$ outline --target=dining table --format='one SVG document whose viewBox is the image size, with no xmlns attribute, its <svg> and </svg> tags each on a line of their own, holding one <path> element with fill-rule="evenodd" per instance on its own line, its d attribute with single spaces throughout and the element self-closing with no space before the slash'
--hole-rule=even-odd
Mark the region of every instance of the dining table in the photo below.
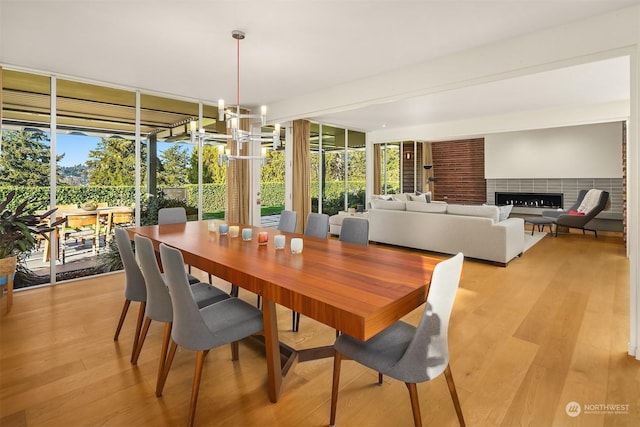
<svg viewBox="0 0 640 427">
<path fill-rule="evenodd" d="M 133 208 L 124 206 L 116 206 L 106 207 L 97 207 L 91 208 L 87 207 L 75 208 L 70 207 L 56 210 L 55 214 L 55 221 L 59 220 L 63 218 L 74 218 L 80 220 L 83 226 L 93 227 L 94 231 L 92 239 L 95 239 L 94 244 L 97 250 L 100 236 L 103 235 L 105 242 L 110 239 L 111 233 L 111 229 L 118 223 L 113 220 L 120 215 L 128 215 L 133 216 L 134 212 Z M 48 262 L 50 258 L 50 239 L 45 239 L 43 255 L 43 262 Z M 67 226 L 66 222 L 58 226 L 58 243 L 65 239 L 60 234 L 60 230 L 64 230 Z M 36 214 L 41 214 L 46 211 L 36 211 Z M 133 224 L 133 218 L 128 222 Z M 47 222 L 51 219 L 47 218 Z"/>
<path fill-rule="evenodd" d="M 277 402 L 283 381 L 283 359 L 280 352 L 281 347 L 278 336 L 276 303 L 361 340 L 367 340 L 424 303 L 426 299 L 434 266 L 442 260 L 413 252 L 400 251 L 374 245 L 367 246 L 341 242 L 337 239 L 314 237 L 243 224 L 227 223 L 240 229 L 251 228 L 252 240 L 243 240 L 241 232 L 237 237 L 220 233 L 216 224 L 209 221 L 194 221 L 185 223 L 127 228 L 131 240 L 137 234 L 149 238 L 158 252 L 161 242 L 180 250 L 186 263 L 261 296 L 264 327 L 264 335 L 268 380 L 268 394 L 270 401 Z M 293 238 L 303 238 L 303 250 L 300 254 L 291 253 L 290 243 Z M 275 235 L 284 235 L 287 243 L 284 249 L 276 249 L 273 243 Z M 261 231 L 269 242 L 260 245 L 258 236 Z"/>
</svg>

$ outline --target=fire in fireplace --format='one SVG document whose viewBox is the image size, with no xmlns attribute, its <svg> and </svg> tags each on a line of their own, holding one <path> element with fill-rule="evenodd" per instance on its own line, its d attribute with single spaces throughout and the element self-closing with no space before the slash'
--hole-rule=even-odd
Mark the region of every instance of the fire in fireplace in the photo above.
<svg viewBox="0 0 640 427">
<path fill-rule="evenodd" d="M 495 201 L 496 205 L 512 205 L 516 207 L 547 208 L 563 208 L 563 193 L 533 193 L 511 192 L 495 192 Z"/>
</svg>

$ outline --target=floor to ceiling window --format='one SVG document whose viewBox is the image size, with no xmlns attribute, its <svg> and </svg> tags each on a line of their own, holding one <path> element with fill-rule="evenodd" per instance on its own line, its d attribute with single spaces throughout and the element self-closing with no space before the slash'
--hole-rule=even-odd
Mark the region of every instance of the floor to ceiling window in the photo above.
<svg viewBox="0 0 640 427">
<path fill-rule="evenodd" d="M 285 207 L 285 170 L 286 166 L 285 157 L 285 146 L 284 129 L 281 129 L 280 141 L 278 149 L 274 149 L 273 144 L 262 144 L 262 153 L 264 160 L 261 165 L 260 172 L 260 189 L 261 223 L 265 226 L 272 226 L 277 225 L 275 218 L 268 218 L 280 213 Z M 273 132 L 272 127 L 267 127 L 262 130 L 264 133 Z"/>
<path fill-rule="evenodd" d="M 365 191 L 365 137 L 364 133 L 326 125 L 312 123 L 310 128 L 311 134 L 311 170 L 312 210 L 333 215 L 350 207 L 355 207 L 360 204 L 364 205 Z"/>
<path fill-rule="evenodd" d="M 51 79 L 47 76 L 36 75 L 3 69 L 2 74 L 2 128 L 0 144 L 0 200 L 4 200 L 10 191 L 15 190 L 16 194 L 9 208 L 13 210 L 25 200 L 31 201 L 31 206 L 41 211 L 48 210 L 50 202 L 51 174 Z M 37 251 L 20 255 L 18 261 L 18 273 L 15 283 L 16 288 L 42 283 L 49 280 L 49 259 L 51 255 L 51 248 L 44 239 L 38 239 Z"/>
<path fill-rule="evenodd" d="M 207 144 L 203 147 L 203 182 L 213 187 L 203 190 L 198 189 L 198 150 L 188 130 L 192 120 L 207 132 L 226 133 L 225 125 L 217 121 L 217 107 L 144 94 L 139 95 L 131 91 L 12 70 L 2 69 L 2 139 L 0 146 L 0 197 L 4 197 L 12 188 L 18 190 L 18 202 L 29 198 L 43 211 L 54 203 L 58 208 L 56 215 L 67 219 L 67 224 L 57 230 L 58 244 L 48 247 L 44 242 L 34 251 L 24 257 L 25 273 L 16 279 L 16 287 L 59 281 L 101 272 L 114 266 L 118 257 L 112 236 L 113 227 L 134 224 L 137 216 L 143 225 L 157 222 L 157 209 L 164 203 L 185 203 L 195 220 L 198 216 L 198 207 L 201 199 L 203 216 L 224 215 L 225 197 L 225 164 L 218 164 L 218 147 Z M 136 134 L 140 135 L 139 180 L 136 169 Z M 142 194 L 137 210 L 135 203 L 138 184 Z M 140 104 L 138 117 L 136 111 L 137 98 Z M 163 196 L 163 203 L 158 202 L 158 195 Z M 50 162 L 52 154 L 57 161 Z M 55 185 L 50 180 L 55 175 Z M 147 195 L 154 195 L 153 202 Z M 51 133 L 54 124 L 56 131 Z"/>
</svg>

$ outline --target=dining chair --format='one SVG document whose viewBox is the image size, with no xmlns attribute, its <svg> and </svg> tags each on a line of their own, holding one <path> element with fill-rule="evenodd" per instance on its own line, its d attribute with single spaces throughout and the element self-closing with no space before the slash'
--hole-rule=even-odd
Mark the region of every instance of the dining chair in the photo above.
<svg viewBox="0 0 640 427">
<path fill-rule="evenodd" d="M 173 309 L 173 327 L 171 333 L 170 346 L 157 394 L 161 395 L 178 345 L 197 352 L 195 370 L 187 425 L 193 426 L 197 401 L 204 360 L 209 350 L 228 343 L 232 343 L 232 360 L 238 360 L 238 341 L 251 335 L 264 331 L 262 313 L 259 309 L 237 298 L 232 297 L 202 308 L 198 308 L 183 268 L 184 262 L 181 252 L 162 243 L 160 247 L 161 260 L 166 272 L 166 277 Z"/>
<path fill-rule="evenodd" d="M 281 231 L 293 233 L 295 232 L 297 224 L 297 211 L 288 211 L 286 210 L 281 212 L 279 222 L 277 229 Z M 261 307 L 261 296 L 257 294 L 257 307 Z M 237 285 L 233 285 L 232 292 L 233 293 L 235 292 L 236 297 L 238 290 Z"/>
<path fill-rule="evenodd" d="M 131 362 L 134 366 L 138 360 L 152 320 L 165 323 L 164 332 L 161 348 L 156 389 L 158 395 L 161 375 L 166 359 L 173 319 L 173 310 L 168 288 L 159 267 L 154 248 L 150 239 L 136 234 L 134 237 L 136 252 L 147 290 L 147 301 L 144 322 L 138 344 Z M 199 282 L 190 285 L 197 306 L 201 308 L 230 297 L 228 294 L 207 283 Z"/>
<path fill-rule="evenodd" d="M 308 236 L 313 236 L 323 238 L 327 238 L 328 233 L 329 229 L 329 216 L 326 214 L 312 212 L 308 214 L 304 234 Z"/>
<path fill-rule="evenodd" d="M 352 217 L 348 217 L 343 219 L 341 231 L 340 232 L 339 241 L 364 245 L 368 245 L 369 241 L 369 223 L 367 219 Z"/>
<path fill-rule="evenodd" d="M 334 345 L 335 350 L 330 417 L 330 425 L 335 425 L 341 363 L 343 358 L 351 359 L 365 366 L 376 370 L 379 374 L 379 384 L 382 384 L 382 376 L 387 375 L 398 380 L 405 382 L 409 392 L 415 427 L 422 425 L 416 384 L 434 379 L 444 372 L 452 400 L 461 426 L 465 424 L 449 363 L 448 334 L 449 321 L 460 278 L 464 258 L 462 252 L 437 264 L 433 272 L 425 309 L 417 327 L 398 321 L 364 342 L 345 334 L 338 335 Z"/>
<path fill-rule="evenodd" d="M 170 208 L 162 208 L 158 210 L 158 225 L 187 223 L 186 209 L 183 207 L 172 207 Z M 212 275 L 208 272 L 208 278 L 210 285 L 212 282 Z M 188 270 L 191 274 L 191 265 L 188 265 Z"/>
<path fill-rule="evenodd" d="M 131 302 L 140 302 L 139 312 L 135 330 L 133 347 L 131 357 L 132 361 L 137 346 L 146 307 L 147 293 L 144 278 L 135 257 L 130 239 L 126 230 L 121 228 L 116 228 L 115 231 L 116 244 L 125 270 L 125 300 L 121 315 L 118 323 L 114 337 L 114 341 L 117 341 Z"/>
<path fill-rule="evenodd" d="M 290 211 L 284 210 L 280 215 L 279 223 L 277 229 L 281 231 L 293 233 L 295 232 L 297 224 L 297 211 Z"/>
<path fill-rule="evenodd" d="M 304 235 L 317 237 L 326 239 L 328 235 L 329 225 L 329 216 L 325 214 L 311 212 L 308 214 L 305 228 Z M 299 332 L 300 313 L 292 310 L 292 332 Z"/>
<path fill-rule="evenodd" d="M 158 210 L 158 225 L 168 224 L 187 223 L 187 217 L 185 208 L 181 207 L 174 207 L 170 208 L 162 208 Z"/>
</svg>

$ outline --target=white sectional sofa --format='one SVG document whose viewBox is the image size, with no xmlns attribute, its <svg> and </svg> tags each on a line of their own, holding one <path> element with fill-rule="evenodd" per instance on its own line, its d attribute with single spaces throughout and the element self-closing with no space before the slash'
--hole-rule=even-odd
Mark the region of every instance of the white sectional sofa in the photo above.
<svg viewBox="0 0 640 427">
<path fill-rule="evenodd" d="M 524 222 L 522 218 L 500 218 L 501 210 L 496 206 L 457 205 L 452 204 L 373 199 L 368 214 L 370 225 L 369 237 L 371 241 L 449 254 L 463 253 L 467 257 L 490 261 L 506 266 L 509 261 L 522 254 L 524 247 Z"/>
</svg>

